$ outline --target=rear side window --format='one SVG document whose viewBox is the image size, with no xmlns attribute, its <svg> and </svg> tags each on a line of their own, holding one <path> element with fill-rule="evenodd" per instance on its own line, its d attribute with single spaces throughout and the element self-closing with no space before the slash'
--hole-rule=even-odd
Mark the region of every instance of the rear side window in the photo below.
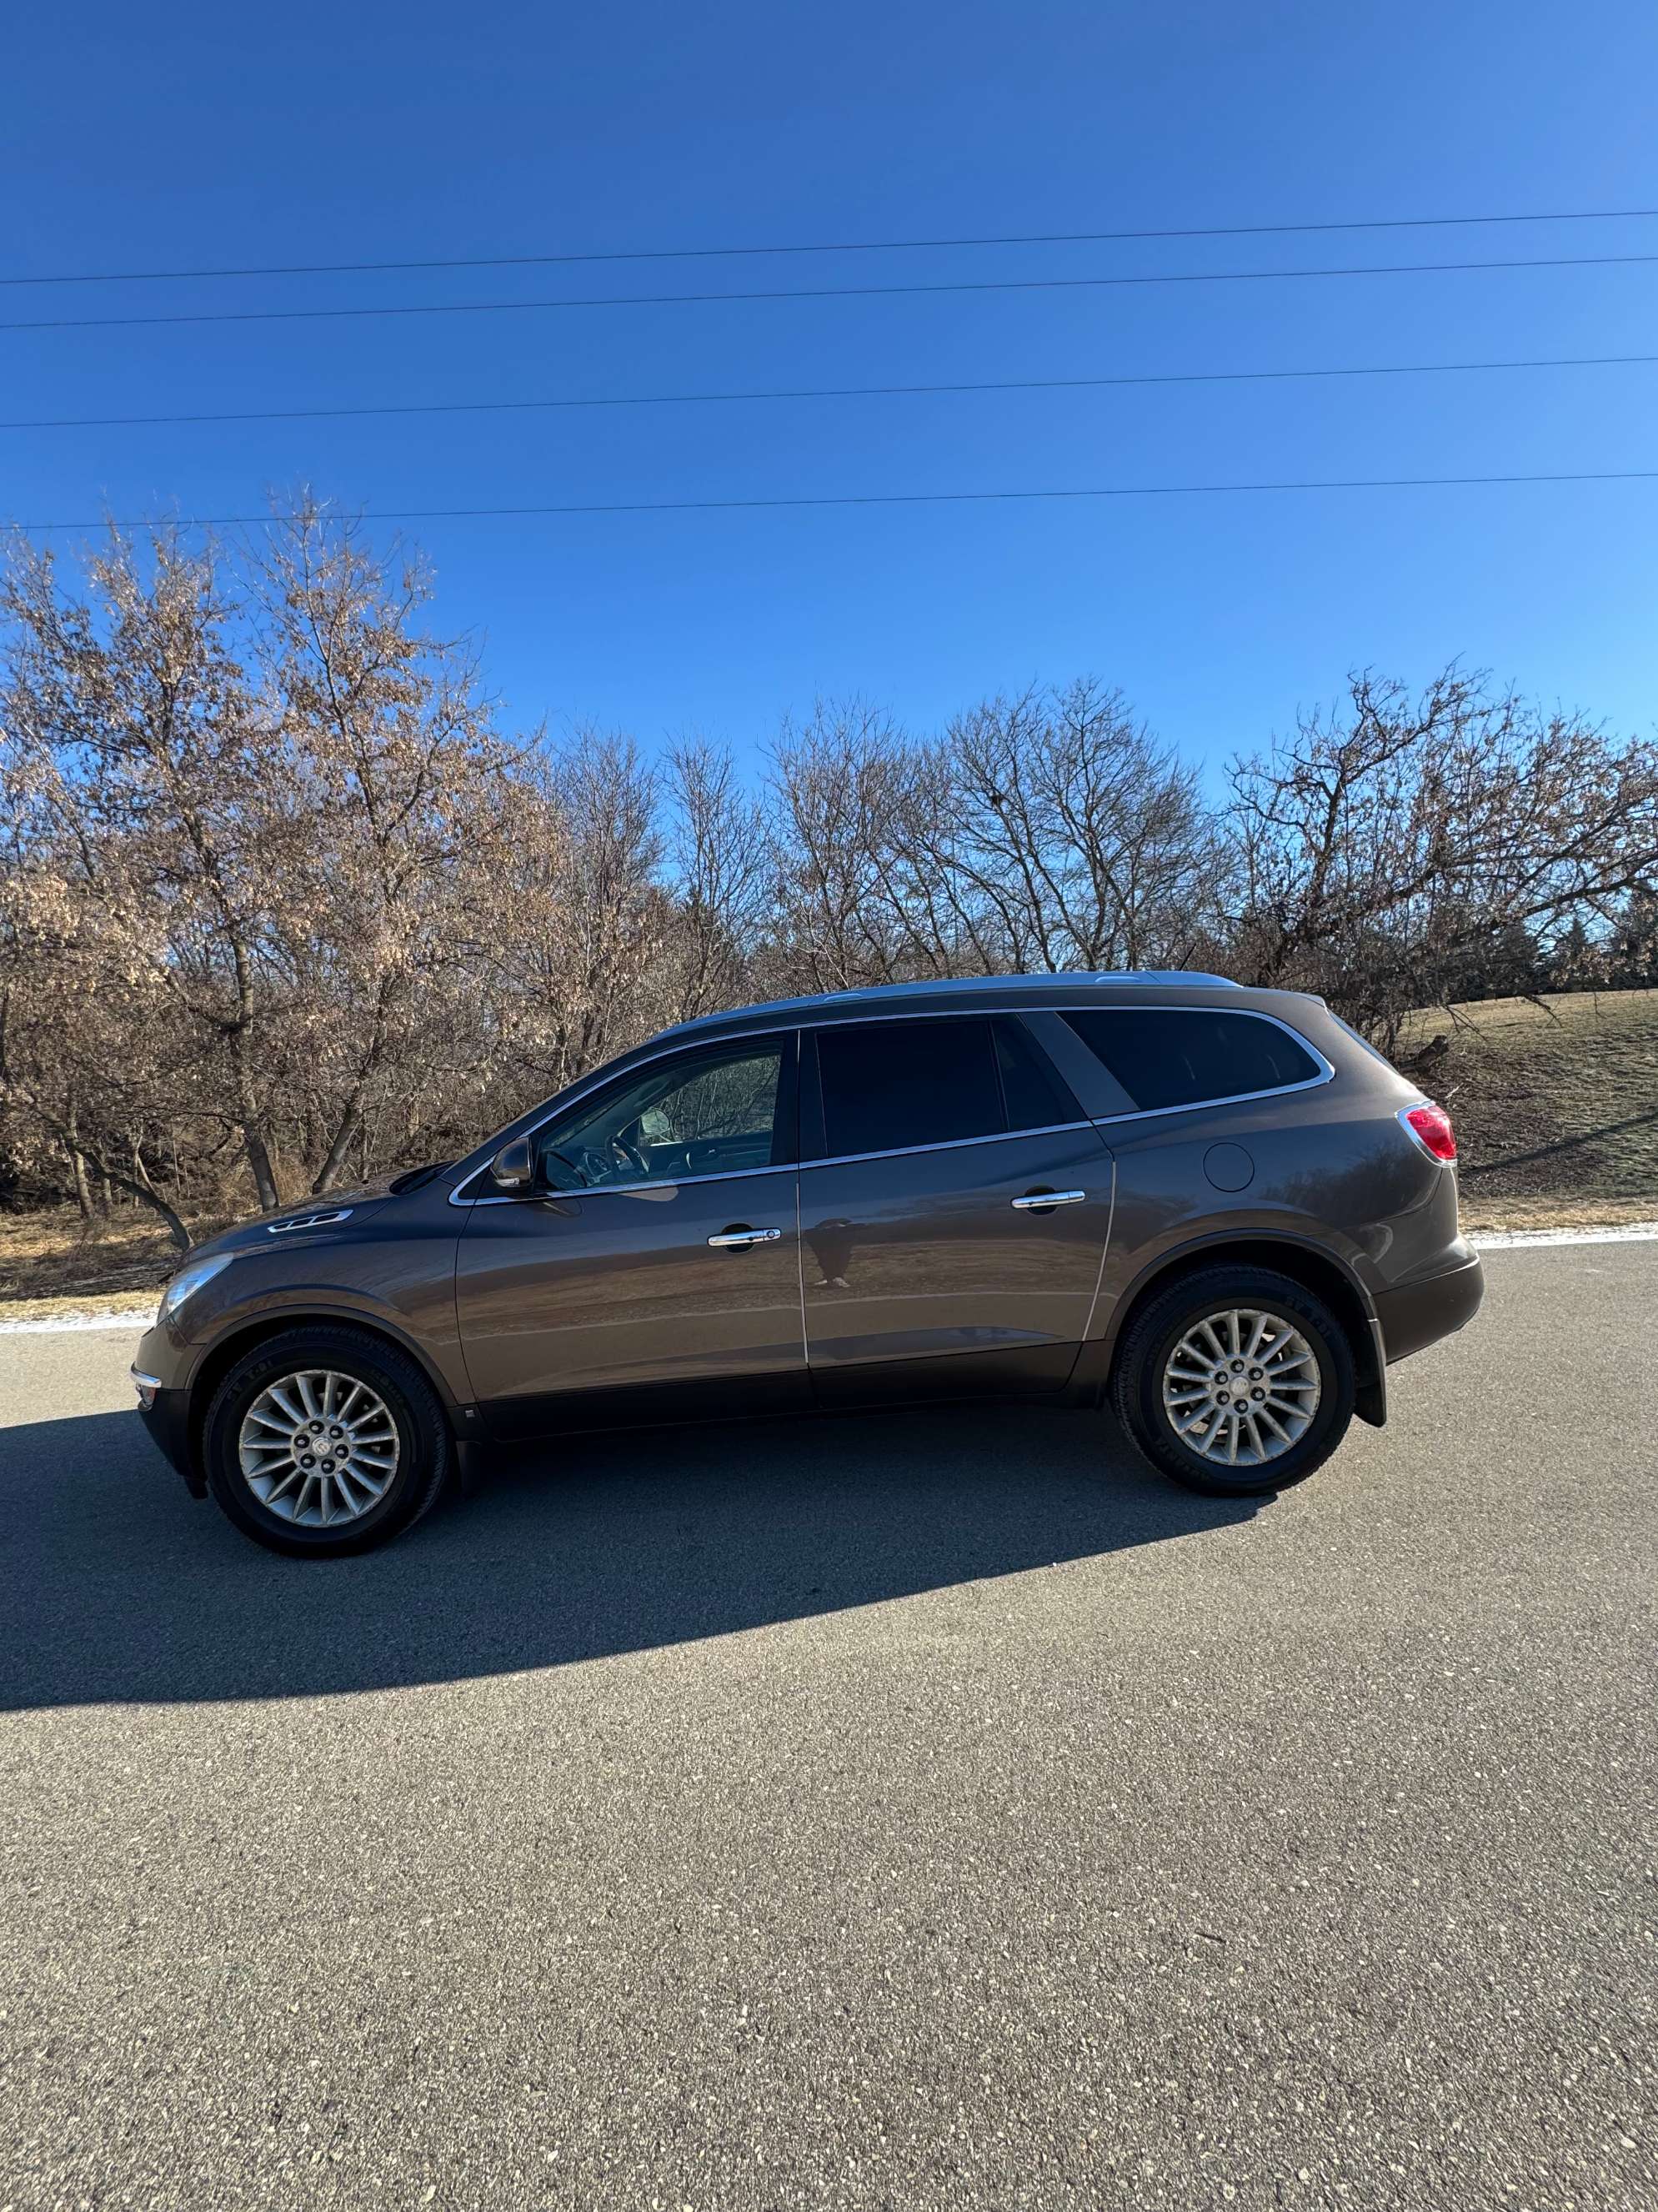
<svg viewBox="0 0 1658 2212">
<path fill-rule="evenodd" d="M 1245 1014 L 1208 1009 L 1124 1009 L 1067 1012 L 1063 1018 L 1143 1111 L 1175 1108 L 1293 1086 L 1315 1079 L 1322 1072 L 1307 1048 L 1274 1023 Z"/>
<path fill-rule="evenodd" d="M 816 1032 L 822 1088 L 826 1152 L 829 1157 L 902 1149 L 1000 1133 L 1006 1127 L 990 1021 L 934 1019 L 824 1027 Z"/>
</svg>

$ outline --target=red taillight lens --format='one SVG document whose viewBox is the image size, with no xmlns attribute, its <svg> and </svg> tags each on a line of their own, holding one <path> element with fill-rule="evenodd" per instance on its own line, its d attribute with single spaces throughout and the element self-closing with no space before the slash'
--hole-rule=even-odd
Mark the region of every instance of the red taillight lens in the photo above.
<svg viewBox="0 0 1658 2212">
<path fill-rule="evenodd" d="M 1442 1163 L 1453 1163 L 1458 1155 L 1452 1123 L 1442 1107 L 1429 1103 L 1401 1109 L 1399 1119 L 1423 1149 L 1431 1158 Z"/>
</svg>

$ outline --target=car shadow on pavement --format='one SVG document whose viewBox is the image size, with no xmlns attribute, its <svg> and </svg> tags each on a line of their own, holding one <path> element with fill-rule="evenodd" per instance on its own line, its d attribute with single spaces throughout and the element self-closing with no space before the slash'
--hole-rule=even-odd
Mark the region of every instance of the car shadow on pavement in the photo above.
<svg viewBox="0 0 1658 2212">
<path fill-rule="evenodd" d="M 104 1701 L 165 1702 L 314 1695 L 472 1678 L 653 1649 L 1159 1542 L 1253 1517 L 1254 1503 L 1206 1499 L 1173 1488 L 1143 1468 L 1102 1414 L 981 1406 L 908 1413 L 773 1421 L 585 1437 L 492 1456 L 477 1492 L 460 1505 L 448 1499 L 421 1527 L 386 1551 L 334 1562 L 291 1562 L 253 1547 L 161 1463 L 132 1413 L 100 1413 L 1 1430 L 0 1710 Z"/>
</svg>

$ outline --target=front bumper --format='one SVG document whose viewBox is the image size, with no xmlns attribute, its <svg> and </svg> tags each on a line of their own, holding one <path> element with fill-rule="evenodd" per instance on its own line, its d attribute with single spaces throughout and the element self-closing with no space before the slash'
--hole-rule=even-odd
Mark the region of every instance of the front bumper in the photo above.
<svg viewBox="0 0 1658 2212">
<path fill-rule="evenodd" d="M 1475 1316 L 1484 1297 L 1484 1273 L 1477 1255 L 1451 1269 L 1375 1294 L 1374 1305 L 1385 1346 L 1386 1362 L 1390 1364 L 1461 1328 Z"/>
<path fill-rule="evenodd" d="M 152 1441 L 184 1480 L 193 1497 L 205 1498 L 207 1486 L 194 1451 L 189 1417 L 189 1392 L 160 1387 L 141 1391 L 138 1413 Z"/>
</svg>

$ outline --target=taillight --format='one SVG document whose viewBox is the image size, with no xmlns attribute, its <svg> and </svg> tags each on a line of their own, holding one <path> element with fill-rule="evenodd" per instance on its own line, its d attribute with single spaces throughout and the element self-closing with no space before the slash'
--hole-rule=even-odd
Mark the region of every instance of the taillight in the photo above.
<svg viewBox="0 0 1658 2212">
<path fill-rule="evenodd" d="M 1404 1127 L 1429 1157 L 1441 1163 L 1454 1163 L 1458 1153 L 1451 1121 L 1443 1109 L 1436 1103 L 1425 1103 L 1400 1109 L 1398 1117 Z"/>
</svg>

